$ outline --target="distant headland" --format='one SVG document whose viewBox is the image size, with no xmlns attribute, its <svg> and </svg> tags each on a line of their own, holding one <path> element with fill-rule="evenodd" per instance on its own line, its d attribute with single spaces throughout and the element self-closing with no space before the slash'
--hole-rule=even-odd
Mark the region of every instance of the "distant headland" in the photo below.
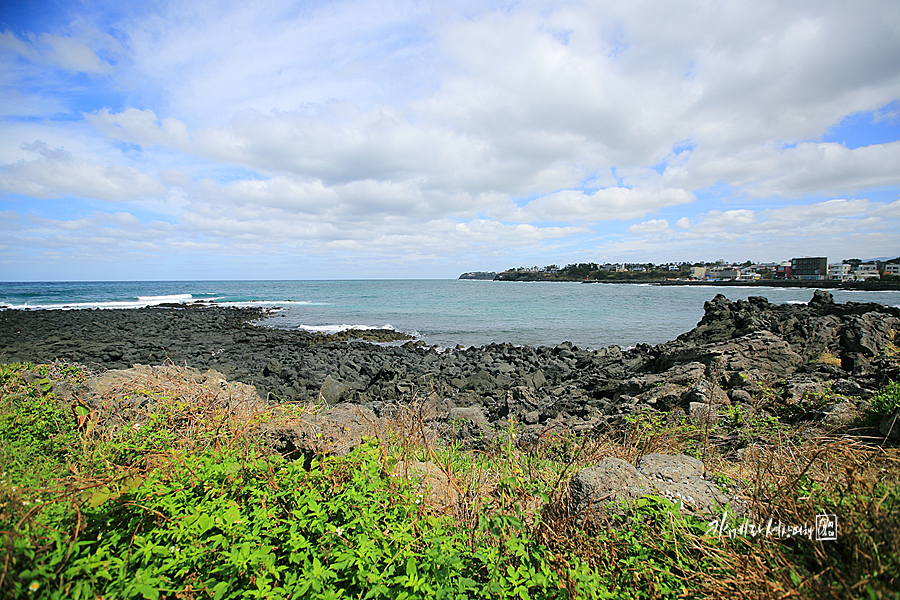
<svg viewBox="0 0 900 600">
<path fill-rule="evenodd" d="M 900 257 L 887 260 L 871 260 L 849 259 L 829 264 L 826 257 L 803 257 L 777 263 L 754 263 L 750 260 L 740 264 L 730 264 L 720 260 L 713 263 L 589 263 L 569 264 L 562 268 L 556 265 L 512 268 L 501 272 L 485 271 L 472 271 L 461 274 L 458 279 L 473 280 L 536 282 L 628 283 L 646 283 L 681 286 L 743 286 L 861 290 L 867 291 L 900 290 Z"/>
</svg>

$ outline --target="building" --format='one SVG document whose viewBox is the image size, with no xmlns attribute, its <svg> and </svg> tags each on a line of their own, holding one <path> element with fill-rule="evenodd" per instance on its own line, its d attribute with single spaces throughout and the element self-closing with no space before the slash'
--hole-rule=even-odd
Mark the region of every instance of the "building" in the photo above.
<svg viewBox="0 0 900 600">
<path fill-rule="evenodd" d="M 885 265 L 884 270 L 884 275 L 889 275 L 900 276 L 900 264 L 892 264 L 890 263 Z"/>
<path fill-rule="evenodd" d="M 825 280 L 828 274 L 827 257 L 803 257 L 801 258 L 791 258 L 791 278 L 803 280 Z"/>
<path fill-rule="evenodd" d="M 709 279 L 738 279 L 740 272 L 737 267 L 717 264 L 707 269 L 706 277 Z"/>
<path fill-rule="evenodd" d="M 774 277 L 776 279 L 791 279 L 792 272 L 791 269 L 791 263 L 786 261 L 781 263 L 775 268 Z"/>
<path fill-rule="evenodd" d="M 845 263 L 834 263 L 829 265 L 828 266 L 828 279 L 841 281 L 852 280 L 853 276 L 851 273 L 852 265 Z"/>
<path fill-rule="evenodd" d="M 699 279 L 703 278 L 706 274 L 706 267 L 700 266 L 691 267 L 690 274 L 690 278 L 695 279 Z"/>
<path fill-rule="evenodd" d="M 856 279 L 861 280 L 876 278 L 874 279 L 881 278 L 876 264 L 872 263 L 867 264 L 859 264 L 854 272 Z"/>
</svg>

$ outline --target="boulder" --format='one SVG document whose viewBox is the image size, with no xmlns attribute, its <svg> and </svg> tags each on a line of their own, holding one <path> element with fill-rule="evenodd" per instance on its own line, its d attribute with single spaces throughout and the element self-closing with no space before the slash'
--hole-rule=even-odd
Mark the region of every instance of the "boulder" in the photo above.
<svg viewBox="0 0 900 600">
<path fill-rule="evenodd" d="M 319 391 L 319 397 L 320 401 L 328 406 L 333 406 L 348 398 L 346 398 L 352 387 L 345 383 L 339 381 L 330 375 L 327 375 Z"/>
<path fill-rule="evenodd" d="M 646 405 L 662 410 L 670 410 L 682 404 L 682 400 L 688 392 L 688 388 L 671 383 L 663 383 L 641 394 L 637 398 L 637 402 Z"/>
<path fill-rule="evenodd" d="M 748 404 L 752 403 L 753 399 L 751 394 L 747 391 L 742 389 L 733 389 L 730 393 L 730 398 L 733 403 L 737 403 Z"/>
<path fill-rule="evenodd" d="M 717 420 L 718 416 L 715 406 L 707 403 L 695 402 L 690 402 L 688 414 L 689 414 L 692 420 L 701 425 L 711 424 Z"/>
<path fill-rule="evenodd" d="M 307 459 L 317 455 L 344 455 L 363 442 L 364 438 L 379 436 L 383 434 L 383 423 L 370 409 L 360 405 L 345 403 L 335 406 L 323 412 L 302 417 L 277 426 L 274 430 L 265 432 L 264 436 L 276 451 L 292 459 L 303 457 Z"/>
<path fill-rule="evenodd" d="M 715 406 L 730 405 L 730 400 L 727 394 L 722 388 L 706 379 L 701 379 L 692 386 L 686 394 L 686 398 L 689 403 L 700 403 Z"/>
<path fill-rule="evenodd" d="M 744 509 L 714 483 L 704 478 L 704 468 L 701 461 L 684 455 L 673 456 L 658 454 L 652 454 L 639 458 L 636 468 L 622 460 L 608 457 L 596 465 L 579 471 L 569 483 L 570 510 L 579 522 L 585 522 L 592 513 L 598 510 L 620 515 L 622 505 L 630 503 L 643 496 L 658 495 L 680 504 L 682 511 L 697 516 L 714 515 L 730 503 L 733 514 L 742 514 Z"/>
<path fill-rule="evenodd" d="M 518 421 L 525 421 L 526 417 L 529 413 L 538 412 L 540 402 L 534 390 L 525 386 L 516 386 L 506 392 L 506 407 L 507 415 L 515 417 Z"/>
<path fill-rule="evenodd" d="M 887 438 L 893 440 L 900 440 L 900 409 L 894 413 L 882 418 L 879 425 L 879 432 Z"/>
<path fill-rule="evenodd" d="M 736 515 L 742 513 L 744 509 L 734 503 L 731 498 L 712 482 L 704 478 L 705 469 L 701 460 L 684 455 L 675 455 L 651 454 L 640 458 L 637 464 L 637 471 L 648 477 L 658 494 L 674 502 L 681 503 L 682 510 L 689 514 L 707 516 L 719 513 L 727 504 L 732 503 L 731 512 Z"/>
<path fill-rule="evenodd" d="M 453 508 L 459 503 L 460 497 L 459 488 L 440 467 L 431 462 L 413 461 L 401 461 L 396 464 L 392 471 L 392 478 L 403 478 L 409 481 L 412 489 L 416 496 L 415 503 L 425 502 L 430 506 L 441 511 Z"/>
<path fill-rule="evenodd" d="M 473 448 L 480 448 L 485 446 L 494 436 L 489 423 L 482 409 L 476 405 L 469 407 L 457 407 L 450 409 L 447 415 L 447 427 L 442 436 L 447 441 L 453 443 L 461 443 L 464 447 Z"/>
<path fill-rule="evenodd" d="M 476 425 L 488 426 L 488 421 L 480 407 L 474 406 L 472 407 L 456 407 L 449 410 L 448 417 L 451 422 L 456 421 L 468 421 Z"/>
<path fill-rule="evenodd" d="M 656 362 L 658 366 L 669 368 L 673 365 L 688 363 L 702 363 L 708 367 L 707 379 L 711 374 L 713 383 L 720 383 L 717 376 L 720 372 L 723 377 L 732 373 L 745 373 L 747 378 L 758 379 L 756 373 L 762 373 L 769 377 L 787 377 L 804 363 L 803 357 L 793 351 L 788 343 L 771 332 L 765 331 L 756 331 L 728 341 L 698 344 L 678 341 L 659 346 L 660 354 Z"/>
<path fill-rule="evenodd" d="M 611 508 L 616 511 L 622 503 L 628 504 L 645 495 L 653 494 L 655 490 L 648 478 L 641 474 L 630 464 L 623 460 L 615 458 L 605 458 L 595 466 L 580 470 L 569 482 L 570 510 L 580 516 L 585 516 L 596 510 Z"/>
<path fill-rule="evenodd" d="M 674 456 L 661 454 L 649 454 L 641 457 L 637 463 L 637 470 L 649 478 L 667 483 L 676 482 L 683 483 L 693 479 L 698 479 L 704 476 L 705 468 L 702 462 L 698 459 L 684 455 L 678 455 Z"/>
<path fill-rule="evenodd" d="M 214 370 L 201 371 L 190 367 L 136 365 L 129 369 L 107 371 L 81 382 L 71 391 L 68 384 L 57 387 L 63 394 L 61 401 L 72 402 L 76 399 L 94 410 L 100 425 L 108 427 L 129 426 L 146 418 L 147 412 L 154 410 L 160 399 L 177 397 L 190 404 L 201 402 L 224 411 L 249 414 L 265 408 L 265 402 L 258 396 L 254 386 L 236 382 L 228 382 L 222 374 Z"/>
<path fill-rule="evenodd" d="M 825 407 L 823 410 L 823 423 L 831 427 L 842 428 L 850 425 L 861 416 L 855 404 L 851 402 L 839 402 Z"/>
</svg>

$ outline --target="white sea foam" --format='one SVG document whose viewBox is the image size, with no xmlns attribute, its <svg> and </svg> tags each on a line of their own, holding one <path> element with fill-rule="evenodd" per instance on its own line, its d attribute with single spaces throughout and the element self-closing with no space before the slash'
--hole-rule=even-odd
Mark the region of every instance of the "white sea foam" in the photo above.
<svg viewBox="0 0 900 600">
<path fill-rule="evenodd" d="M 175 302 L 185 300 L 189 300 L 193 298 L 192 294 L 175 294 L 171 295 L 151 296 L 139 296 L 136 298 L 140 301 L 152 303 L 167 302 Z"/>
<path fill-rule="evenodd" d="M 274 307 L 279 308 L 287 306 L 328 306 L 328 303 L 306 301 L 284 300 L 279 301 L 269 300 L 252 300 L 248 301 L 235 301 L 217 302 L 216 305 L 221 306 L 241 308 L 252 307 Z"/>
<path fill-rule="evenodd" d="M 99 309 L 135 309 L 167 303 L 184 303 L 192 298 L 191 294 L 172 296 L 140 297 L 134 300 L 107 301 L 87 302 L 55 303 L 35 304 L 27 303 L 16 305 L 9 305 L 7 309 L 30 310 L 76 310 Z"/>
<path fill-rule="evenodd" d="M 299 325 L 298 328 L 306 331 L 324 333 L 337 333 L 339 332 L 353 329 L 358 330 L 369 330 L 384 329 L 396 331 L 396 328 L 389 324 L 386 324 L 382 326 L 360 325 L 354 325 L 343 324 L 339 325 Z"/>
</svg>

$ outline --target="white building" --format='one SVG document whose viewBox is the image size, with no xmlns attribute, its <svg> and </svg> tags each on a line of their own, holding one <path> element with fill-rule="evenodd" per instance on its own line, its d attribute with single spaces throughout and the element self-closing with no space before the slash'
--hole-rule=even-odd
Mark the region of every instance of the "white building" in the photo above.
<svg viewBox="0 0 900 600">
<path fill-rule="evenodd" d="M 886 264 L 884 270 L 884 275 L 891 275 L 900 276 L 900 264 Z"/>
<path fill-rule="evenodd" d="M 841 281 L 854 279 L 851 273 L 852 265 L 845 263 L 833 263 L 828 266 L 828 280 L 837 280 Z"/>
<path fill-rule="evenodd" d="M 880 278 L 880 276 L 876 265 L 872 263 L 866 264 L 859 264 L 854 273 L 857 279 L 861 279 Z"/>
</svg>

